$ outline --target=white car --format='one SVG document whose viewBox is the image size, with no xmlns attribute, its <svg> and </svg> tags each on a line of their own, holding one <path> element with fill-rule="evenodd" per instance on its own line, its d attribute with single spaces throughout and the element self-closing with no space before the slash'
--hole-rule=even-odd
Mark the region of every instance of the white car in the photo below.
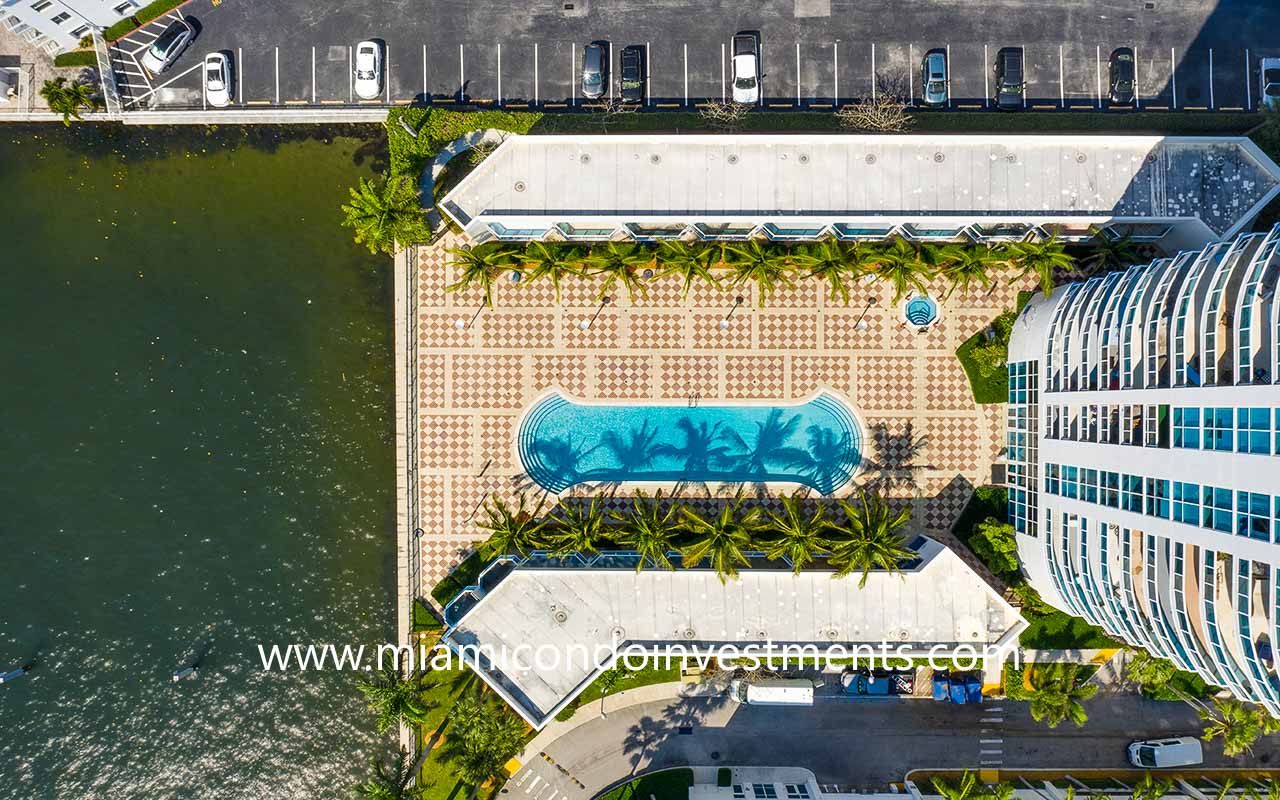
<svg viewBox="0 0 1280 800">
<path fill-rule="evenodd" d="M 734 102 L 745 104 L 755 104 L 759 102 L 760 92 L 759 39 L 753 34 L 736 34 L 732 40 L 732 64 L 733 72 L 732 95 Z"/>
<path fill-rule="evenodd" d="M 354 59 L 354 93 L 361 99 L 370 100 L 379 99 L 382 89 L 382 73 L 383 69 L 381 48 L 377 42 L 367 40 L 356 44 Z"/>
<path fill-rule="evenodd" d="M 1260 59 L 1260 67 L 1259 80 L 1261 107 L 1280 109 L 1280 58 L 1274 57 Z"/>
<path fill-rule="evenodd" d="M 1128 746 L 1128 757 L 1131 764 L 1136 767 L 1149 769 L 1191 766 L 1203 764 L 1203 754 L 1200 741 L 1193 737 L 1178 737 L 1166 739 L 1134 741 Z"/>
<path fill-rule="evenodd" d="M 231 103 L 233 79 L 230 60 L 223 53 L 215 52 L 206 55 L 204 62 L 204 89 L 206 101 L 209 106 L 220 108 L 226 107 Z"/>
</svg>

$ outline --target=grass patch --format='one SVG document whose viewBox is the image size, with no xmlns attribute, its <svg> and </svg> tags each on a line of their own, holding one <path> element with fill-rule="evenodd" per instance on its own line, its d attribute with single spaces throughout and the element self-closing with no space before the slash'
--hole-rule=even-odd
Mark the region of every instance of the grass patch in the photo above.
<svg viewBox="0 0 1280 800">
<path fill-rule="evenodd" d="M 187 0 L 156 0 L 139 10 L 133 15 L 120 20 L 106 29 L 103 33 L 104 39 L 110 42 L 117 40 L 148 23 L 164 15 L 170 11 L 182 5 Z"/>
<path fill-rule="evenodd" d="M 654 659 L 647 662 L 645 667 L 629 674 L 606 691 L 605 681 L 599 676 L 579 695 L 557 715 L 556 719 L 562 721 L 571 717 L 579 707 L 599 700 L 607 694 L 613 694 L 649 685 L 678 681 L 680 677 L 680 663 L 671 659 L 669 666 L 667 659 Z"/>
<path fill-rule="evenodd" d="M 975 402 L 979 404 L 991 404 L 1008 402 L 1008 376 L 1007 367 L 1000 368 L 988 375 L 983 374 L 974 356 L 974 350 L 982 343 L 985 330 L 984 328 L 973 335 L 957 348 L 956 355 L 967 375 Z"/>
<path fill-rule="evenodd" d="M 1110 637 L 1101 629 L 1091 625 L 1083 619 L 1055 610 L 1047 614 L 1026 614 L 1030 626 L 1020 635 L 1019 643 L 1023 648 L 1034 649 L 1095 649 L 1119 647 L 1124 646 Z"/>
<path fill-rule="evenodd" d="M 449 109 L 416 107 L 391 109 L 386 124 L 390 157 L 390 169 L 392 176 L 411 175 L 416 179 L 441 148 L 466 133 L 491 128 L 519 133 L 528 133 L 544 116 L 540 113 L 509 112 L 489 110 L 479 111 L 458 111 Z M 406 130 L 401 120 L 417 132 L 416 138 Z"/>
<path fill-rule="evenodd" d="M 412 628 L 414 632 L 434 632 L 443 630 L 443 625 L 421 600 L 415 598 L 412 607 Z"/>
<path fill-rule="evenodd" d="M 438 670 L 431 673 L 434 682 L 425 694 L 429 707 L 426 721 L 418 731 L 419 748 L 424 747 L 438 731 L 447 737 L 447 717 L 458 698 L 478 680 L 474 672 L 463 665 L 450 670 Z M 456 776 L 440 745 L 437 745 L 424 759 L 419 772 L 419 785 L 426 789 L 424 796 L 430 800 L 466 800 L 472 789 Z"/>
<path fill-rule="evenodd" d="M 62 68 L 81 67 L 97 67 L 97 62 L 95 50 L 74 50 L 58 54 L 54 59 L 54 66 Z"/>
<path fill-rule="evenodd" d="M 687 800 L 689 788 L 693 785 L 693 771 L 688 768 L 678 768 L 651 773 L 616 787 L 599 796 L 598 800 L 650 800 L 651 795 L 655 800 Z"/>
<path fill-rule="evenodd" d="M 449 575 L 437 584 L 431 591 L 431 595 L 442 608 L 452 600 L 466 587 L 475 583 L 481 572 L 492 562 L 482 557 L 477 550 L 470 555 Z"/>
</svg>

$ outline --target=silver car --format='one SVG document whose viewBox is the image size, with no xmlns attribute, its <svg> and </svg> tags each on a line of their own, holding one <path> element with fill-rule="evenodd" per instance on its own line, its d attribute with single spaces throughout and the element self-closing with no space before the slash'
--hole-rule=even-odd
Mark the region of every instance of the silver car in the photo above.
<svg viewBox="0 0 1280 800">
<path fill-rule="evenodd" d="M 930 50 L 926 55 L 922 63 L 921 83 L 922 89 L 922 102 L 928 106 L 944 106 L 949 100 L 949 80 L 946 55 L 945 51 L 940 49 Z"/>
<path fill-rule="evenodd" d="M 167 70 L 190 44 L 195 37 L 195 30 L 186 20 L 176 19 L 145 51 L 141 60 L 141 65 L 155 75 Z"/>
</svg>

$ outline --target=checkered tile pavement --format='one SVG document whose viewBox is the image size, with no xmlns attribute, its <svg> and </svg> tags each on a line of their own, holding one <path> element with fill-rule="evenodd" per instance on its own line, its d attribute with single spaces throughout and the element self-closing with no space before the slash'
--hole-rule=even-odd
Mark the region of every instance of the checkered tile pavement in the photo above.
<svg viewBox="0 0 1280 800">
<path fill-rule="evenodd" d="M 986 480 L 1003 443 L 1002 406 L 974 406 L 964 375 L 953 355 L 956 346 L 1013 302 L 1019 285 L 962 294 L 942 303 L 942 321 L 924 335 L 899 326 L 902 312 L 884 281 L 852 283 L 849 306 L 833 303 L 821 281 L 800 281 L 795 288 L 775 293 L 761 309 L 753 287 L 694 285 L 685 298 L 676 275 L 653 280 L 633 302 L 620 286 L 609 288 L 610 302 L 601 307 L 602 283 L 597 279 L 566 278 L 557 304 L 550 282 L 511 282 L 502 277 L 494 284 L 494 306 L 481 309 L 483 294 L 477 290 L 447 291 L 456 277 L 448 250 L 464 243 L 458 235 L 446 234 L 436 244 L 416 249 L 413 341 L 416 348 L 418 538 L 423 596 L 483 538 L 481 503 L 495 496 L 512 501 L 523 489 L 534 502 L 541 494 L 521 472 L 514 441 L 521 411 L 541 393 L 553 387 L 585 400 L 666 401 L 697 397 L 703 404 L 736 399 L 795 401 L 827 388 L 851 399 L 864 427 L 866 469 L 861 480 L 885 480 L 897 502 L 913 505 L 918 528 L 943 538 L 968 497 L 969 487 Z M 624 486 L 607 504 L 622 510 L 632 501 Z M 695 500 L 704 490 L 688 487 L 690 502 L 716 502 Z"/>
</svg>

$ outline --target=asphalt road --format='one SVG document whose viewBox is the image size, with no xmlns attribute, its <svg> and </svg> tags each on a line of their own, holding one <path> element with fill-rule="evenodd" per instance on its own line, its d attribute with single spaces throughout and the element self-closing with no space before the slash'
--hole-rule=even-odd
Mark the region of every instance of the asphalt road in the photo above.
<svg viewBox="0 0 1280 800">
<path fill-rule="evenodd" d="M 842 791 L 879 790 L 917 768 L 1126 768 L 1125 746 L 1135 739 L 1169 735 L 1198 735 L 1202 726 L 1190 708 L 1182 703 L 1157 703 L 1130 695 L 1101 695 L 1088 703 L 1089 723 L 1081 729 L 1067 723 L 1053 731 L 1031 719 L 1025 703 L 1002 701 L 975 707 L 957 707 L 926 700 L 827 699 L 807 708 L 743 706 L 717 698 L 662 701 L 629 707 L 583 725 L 554 741 L 545 753 L 553 762 L 535 758 L 511 778 L 503 792 L 516 800 L 588 800 L 605 787 L 636 774 L 665 767 L 691 765 L 760 766 L 798 766 L 813 770 L 822 786 L 838 786 Z M 1206 765 L 1269 767 L 1280 763 L 1280 736 L 1261 741 L 1250 759 L 1226 759 L 1217 743 L 1206 745 Z"/>
<path fill-rule="evenodd" d="M 512 0 L 352 0 L 339 4 L 314 4 L 283 0 L 192 0 L 179 10 L 201 26 L 197 40 L 169 71 L 155 77 L 136 66 L 136 52 L 164 27 L 160 23 L 118 44 L 113 59 L 126 76 L 124 94 L 128 106 L 201 107 L 199 60 L 216 49 L 232 55 L 237 73 L 236 106 L 356 105 L 350 86 L 349 48 L 365 37 L 383 42 L 388 70 L 381 104 L 470 102 L 555 108 L 582 102 L 576 83 L 584 44 L 598 39 L 612 43 L 615 84 L 620 50 L 631 43 L 649 48 L 648 107 L 684 108 L 726 94 L 728 41 L 737 30 L 761 33 L 764 105 L 773 108 L 821 108 L 882 92 L 919 96 L 919 61 L 930 48 L 947 48 L 951 64 L 953 107 L 982 108 L 991 92 L 991 65 L 1000 47 L 1024 48 L 1030 109 L 1093 108 L 1105 90 L 1107 56 L 1118 46 L 1136 47 L 1142 107 L 1234 109 L 1256 107 L 1258 57 L 1280 54 L 1280 3 L 1239 0 L 933 0 L 643 0 L 564 0 L 535 4 Z"/>
</svg>

